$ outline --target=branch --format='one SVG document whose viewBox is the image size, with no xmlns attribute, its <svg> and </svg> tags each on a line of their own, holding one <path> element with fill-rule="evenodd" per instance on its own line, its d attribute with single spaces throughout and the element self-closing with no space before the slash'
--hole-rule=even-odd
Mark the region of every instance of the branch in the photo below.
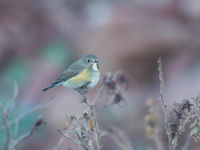
<svg viewBox="0 0 200 150">
<path fill-rule="evenodd" d="M 131 150 L 134 148 L 132 148 L 130 140 L 128 138 L 125 133 L 118 128 L 114 127 L 110 127 L 108 131 L 104 131 L 104 134 L 113 139 L 118 146 L 119 146 L 121 150 Z"/>
<path fill-rule="evenodd" d="M 10 112 L 11 111 L 15 108 L 17 104 L 16 99 L 17 95 L 18 97 L 19 90 L 18 86 L 16 82 L 14 82 L 14 92 L 13 96 L 9 102 L 6 108 L 5 109 L 6 114 L 9 114 Z"/>
<path fill-rule="evenodd" d="M 3 105 L 2 104 L 1 102 L 0 104 L 0 108 L 2 116 L 2 120 L 4 125 L 6 129 L 7 138 L 6 141 L 5 145 L 4 150 L 9 150 L 9 147 L 11 139 L 10 134 L 10 130 L 8 122 L 8 119 Z"/>
<path fill-rule="evenodd" d="M 187 117 L 181 122 L 180 123 L 179 128 L 178 126 L 177 132 L 173 140 L 172 141 L 173 145 L 173 149 L 175 149 L 178 144 L 178 140 L 182 133 L 184 132 L 186 124 L 190 121 L 191 114 L 193 113 L 192 109 L 189 113 L 188 111 Z"/>
<path fill-rule="evenodd" d="M 163 108 L 165 121 L 165 129 L 167 133 L 169 145 L 169 150 L 174 150 L 172 142 L 171 130 L 169 126 L 169 116 L 166 102 L 164 98 L 163 92 L 164 84 L 163 74 L 162 67 L 163 66 L 162 62 L 161 57 L 160 57 L 157 62 L 158 66 L 159 77 L 160 85 L 160 100 Z"/>
<path fill-rule="evenodd" d="M 63 143 L 65 139 L 64 135 L 59 141 L 57 145 L 52 149 L 54 150 L 59 150 Z"/>
<path fill-rule="evenodd" d="M 47 107 L 54 103 L 56 100 L 57 99 L 54 99 L 49 102 L 44 104 L 42 104 L 38 105 L 26 111 L 14 119 L 9 122 L 8 121 L 8 126 L 12 126 L 11 125 L 16 123 L 20 121 L 20 120 L 24 118 L 28 115 L 36 111 Z M 6 127 L 0 127 L 0 129 L 4 129 Z"/>
<path fill-rule="evenodd" d="M 100 140 L 101 136 L 100 138 L 100 132 L 98 126 L 97 120 L 95 115 L 94 106 L 94 105 L 89 104 L 86 99 L 86 103 L 90 111 L 92 119 L 93 119 L 95 132 L 96 138 L 97 150 L 100 150 L 101 149 L 100 144 Z"/>
<path fill-rule="evenodd" d="M 60 134 L 61 135 L 65 138 L 71 141 L 80 146 L 85 150 L 89 150 L 87 146 L 84 142 L 83 140 L 77 133 L 71 132 L 70 133 L 76 136 L 77 136 L 77 137 L 79 141 L 76 140 L 69 136 L 60 129 L 57 129 L 57 130 Z"/>
<path fill-rule="evenodd" d="M 74 139 L 69 136 L 66 135 L 61 129 L 57 129 L 57 130 L 60 134 L 61 135 L 65 138 L 66 138 L 71 141 L 75 143 L 76 144 L 80 145 L 80 143 Z"/>
<path fill-rule="evenodd" d="M 184 145 L 183 146 L 181 150 L 188 150 L 190 144 L 192 139 L 192 136 L 189 134 L 188 134 Z"/>
<path fill-rule="evenodd" d="M 17 146 L 22 143 L 26 140 L 33 135 L 33 134 L 42 123 L 44 122 L 42 118 L 40 118 L 33 126 L 30 132 L 28 132 L 21 136 L 13 142 L 15 144 L 12 144 L 10 150 L 16 150 Z"/>
</svg>

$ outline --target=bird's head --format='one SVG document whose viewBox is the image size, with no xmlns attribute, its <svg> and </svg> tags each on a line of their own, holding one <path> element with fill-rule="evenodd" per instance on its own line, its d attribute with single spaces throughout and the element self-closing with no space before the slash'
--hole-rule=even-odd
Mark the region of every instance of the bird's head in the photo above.
<svg viewBox="0 0 200 150">
<path fill-rule="evenodd" d="M 92 67 L 92 69 L 97 71 L 98 69 L 98 60 L 96 56 L 91 54 L 83 56 L 80 60 L 82 64 L 86 67 Z"/>
</svg>

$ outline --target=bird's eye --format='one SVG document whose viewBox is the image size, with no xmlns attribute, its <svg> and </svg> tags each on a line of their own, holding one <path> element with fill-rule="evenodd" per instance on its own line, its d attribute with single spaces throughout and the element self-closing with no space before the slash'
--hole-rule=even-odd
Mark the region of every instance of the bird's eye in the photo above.
<svg viewBox="0 0 200 150">
<path fill-rule="evenodd" d="M 90 59 L 88 59 L 87 62 L 90 62 Z"/>
</svg>

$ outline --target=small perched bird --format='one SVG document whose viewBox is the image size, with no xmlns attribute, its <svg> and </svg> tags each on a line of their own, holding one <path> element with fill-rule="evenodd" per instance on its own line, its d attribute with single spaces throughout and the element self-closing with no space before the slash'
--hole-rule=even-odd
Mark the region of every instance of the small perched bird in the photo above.
<svg viewBox="0 0 200 150">
<path fill-rule="evenodd" d="M 61 86 L 76 90 L 77 91 L 82 95 L 85 95 L 88 91 L 91 88 L 95 87 L 97 84 L 100 78 L 100 73 L 99 69 L 98 60 L 96 56 L 92 55 L 85 55 L 80 59 L 71 64 L 58 78 L 42 90 L 42 91 L 46 91 L 50 89 L 51 88 L 58 86 Z"/>
</svg>

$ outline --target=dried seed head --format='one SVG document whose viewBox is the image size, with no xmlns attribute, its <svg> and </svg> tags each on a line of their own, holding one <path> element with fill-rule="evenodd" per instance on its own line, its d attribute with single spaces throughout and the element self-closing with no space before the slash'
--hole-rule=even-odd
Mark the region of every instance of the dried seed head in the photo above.
<svg viewBox="0 0 200 150">
<path fill-rule="evenodd" d="M 179 109 L 178 110 L 174 109 L 173 108 L 173 112 L 176 114 L 176 118 L 179 119 L 184 119 L 183 115 L 183 111 Z"/>
<path fill-rule="evenodd" d="M 191 106 L 193 106 L 193 104 L 191 104 L 189 100 L 185 99 L 184 98 L 181 109 L 183 110 L 186 109 L 189 111 L 191 110 Z"/>
<path fill-rule="evenodd" d="M 153 139 L 154 137 L 154 128 L 153 128 L 150 126 L 146 126 L 145 131 L 146 131 L 146 135 L 148 139 Z"/>
<path fill-rule="evenodd" d="M 117 83 L 121 85 L 125 85 L 125 89 L 127 89 L 129 85 L 128 79 L 127 79 L 122 71 L 119 71 L 115 73 L 115 77 L 114 78 Z"/>
<path fill-rule="evenodd" d="M 124 101 L 124 99 L 121 94 L 122 93 L 116 93 L 114 97 L 114 99 L 113 104 L 117 104 L 121 102 L 123 99 Z"/>
<path fill-rule="evenodd" d="M 66 120 L 68 121 L 64 123 L 64 127 L 63 130 L 67 130 L 75 118 L 74 116 L 70 116 L 68 120 Z"/>
<path fill-rule="evenodd" d="M 106 106 L 111 106 L 116 104 L 122 104 L 122 100 L 124 102 L 126 102 L 124 98 L 122 97 L 121 93 L 114 93 L 110 98 L 108 102 L 108 105 Z M 119 105 L 121 106 L 123 105 Z"/>
<path fill-rule="evenodd" d="M 171 135 L 173 139 L 175 137 L 178 130 L 178 124 L 176 123 L 172 123 L 170 124 L 169 125 L 169 126 L 171 130 Z"/>
<path fill-rule="evenodd" d="M 69 124 L 70 123 L 66 122 L 65 121 L 63 130 L 67 130 L 69 126 Z"/>
<path fill-rule="evenodd" d="M 147 125 L 154 127 L 155 127 L 156 123 L 157 120 L 155 115 L 151 114 L 146 114 L 144 118 L 145 122 L 146 120 Z"/>
<path fill-rule="evenodd" d="M 107 78 L 104 83 L 106 86 L 108 88 L 112 90 L 115 90 L 116 88 L 116 83 L 117 85 L 116 81 L 115 81 L 111 78 Z"/>
<path fill-rule="evenodd" d="M 36 127 L 40 126 L 43 122 L 44 124 L 44 122 L 43 118 L 41 118 L 33 125 Z"/>
<path fill-rule="evenodd" d="M 88 120 L 88 124 L 90 131 L 94 131 L 94 122 L 92 120 Z"/>
<path fill-rule="evenodd" d="M 74 116 L 70 116 L 70 121 L 74 120 L 76 118 Z"/>
<path fill-rule="evenodd" d="M 84 111 L 83 114 L 84 119 L 85 118 L 89 118 L 89 112 L 88 111 Z"/>
<path fill-rule="evenodd" d="M 152 107 L 154 103 L 152 98 L 148 98 L 146 101 L 146 107 L 151 108 Z"/>
</svg>

